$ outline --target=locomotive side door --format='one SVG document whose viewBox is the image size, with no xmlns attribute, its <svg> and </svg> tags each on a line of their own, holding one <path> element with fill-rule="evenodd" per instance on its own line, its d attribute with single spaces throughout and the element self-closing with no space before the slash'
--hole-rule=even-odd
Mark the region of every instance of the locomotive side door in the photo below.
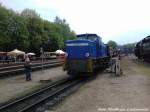
<svg viewBox="0 0 150 112">
<path fill-rule="evenodd" d="M 100 52 L 102 52 L 101 49 L 102 45 L 101 47 L 101 38 L 99 37 L 97 37 L 97 43 L 96 41 L 97 45 L 96 43 L 97 47 L 97 57 L 100 57 L 102 53 Z"/>
</svg>

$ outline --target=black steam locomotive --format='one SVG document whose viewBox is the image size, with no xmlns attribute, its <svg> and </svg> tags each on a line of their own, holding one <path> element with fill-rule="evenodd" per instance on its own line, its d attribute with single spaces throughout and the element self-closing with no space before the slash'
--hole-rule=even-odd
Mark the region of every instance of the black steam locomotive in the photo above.
<svg viewBox="0 0 150 112">
<path fill-rule="evenodd" d="M 135 54 L 139 59 L 143 59 L 147 61 L 150 61 L 150 36 L 147 36 L 147 37 L 138 42 L 135 47 Z"/>
</svg>

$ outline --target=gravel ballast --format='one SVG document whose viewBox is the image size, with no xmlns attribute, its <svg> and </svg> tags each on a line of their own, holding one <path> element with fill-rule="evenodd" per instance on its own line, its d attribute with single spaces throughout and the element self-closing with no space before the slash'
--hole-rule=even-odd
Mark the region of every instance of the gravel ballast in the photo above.
<svg viewBox="0 0 150 112">
<path fill-rule="evenodd" d="M 22 97 L 21 96 L 31 92 L 38 89 L 39 88 L 47 83 L 55 81 L 69 76 L 66 75 L 66 72 L 63 72 L 62 67 L 57 67 L 55 68 L 47 69 L 43 71 L 40 71 L 32 72 L 32 81 L 25 81 L 25 75 L 21 75 L 7 78 L 3 79 L 0 79 L 0 104 L 1 104 L 10 100 L 10 99 L 14 99 L 18 97 Z"/>
<path fill-rule="evenodd" d="M 70 96 L 68 97 L 58 105 L 53 108 L 52 110 L 48 110 L 47 112 L 119 112 L 121 111 L 126 112 L 131 112 L 129 111 L 136 112 L 149 112 L 150 110 L 150 76 L 146 73 L 150 73 L 150 69 L 146 66 L 142 65 L 140 65 L 134 62 L 133 59 L 125 57 L 122 61 L 122 63 L 123 71 L 124 75 L 120 77 L 114 77 L 112 76 L 108 73 L 100 73 L 95 80 L 92 81 L 87 84 L 83 85 L 79 90 Z M 142 67 L 148 70 L 144 71 L 143 71 Z"/>
</svg>

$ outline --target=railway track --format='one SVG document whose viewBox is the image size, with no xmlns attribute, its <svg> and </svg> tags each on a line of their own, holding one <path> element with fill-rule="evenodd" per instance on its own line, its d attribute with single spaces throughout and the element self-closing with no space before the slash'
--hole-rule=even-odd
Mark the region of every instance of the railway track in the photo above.
<svg viewBox="0 0 150 112">
<path fill-rule="evenodd" d="M 52 84 L 51 84 L 48 86 L 38 91 L 36 91 L 36 92 L 22 98 L 5 105 L 1 106 L 0 108 L 0 112 L 35 112 L 35 109 L 39 106 L 43 105 L 46 101 L 50 101 L 51 100 L 57 96 L 64 92 L 75 85 L 81 82 L 81 79 L 69 78 L 65 79 L 63 79 Z"/>
<path fill-rule="evenodd" d="M 10 62 L 8 63 L 4 61 L 4 64 L 0 59 L 0 68 L 3 67 L 8 67 L 20 65 L 24 64 L 24 62 Z M 40 63 L 41 61 L 41 59 L 37 59 L 37 60 L 31 62 L 34 63 Z M 47 61 L 58 60 L 57 58 L 56 58 L 52 58 Z M 44 58 L 44 60 L 45 60 L 45 59 Z"/>
<path fill-rule="evenodd" d="M 24 70 L 24 65 L 22 64 L 20 65 L 11 66 L 5 67 L 1 67 L 0 70 L 0 77 L 5 77 L 9 75 L 12 75 L 18 73 L 22 73 Z M 56 61 L 44 62 L 43 67 L 44 68 L 54 67 L 57 66 L 62 65 L 62 61 L 60 61 L 56 60 L 58 61 L 54 60 Z M 34 63 L 31 65 L 32 71 L 39 70 L 41 67 L 42 69 L 42 64 L 40 63 Z"/>
</svg>

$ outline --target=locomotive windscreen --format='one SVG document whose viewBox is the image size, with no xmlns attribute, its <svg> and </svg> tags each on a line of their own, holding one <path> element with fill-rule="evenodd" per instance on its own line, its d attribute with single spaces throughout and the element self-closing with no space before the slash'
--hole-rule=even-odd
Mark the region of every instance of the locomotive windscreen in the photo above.
<svg viewBox="0 0 150 112">
<path fill-rule="evenodd" d="M 96 40 L 98 36 L 95 34 L 80 34 L 82 35 L 77 35 L 78 39 L 83 40 L 88 40 L 95 41 Z"/>
</svg>

